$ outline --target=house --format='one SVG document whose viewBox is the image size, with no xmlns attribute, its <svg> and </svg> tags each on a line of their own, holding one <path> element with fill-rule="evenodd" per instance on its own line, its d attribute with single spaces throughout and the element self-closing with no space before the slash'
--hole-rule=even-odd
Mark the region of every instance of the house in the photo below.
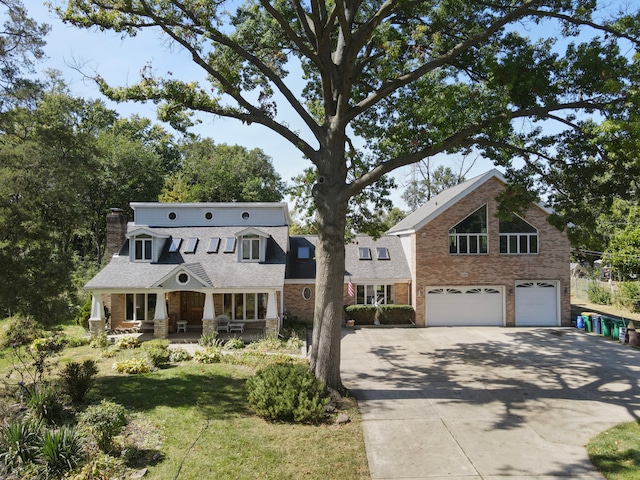
<svg viewBox="0 0 640 480">
<path fill-rule="evenodd" d="M 312 322 L 315 292 L 315 236 L 289 235 L 289 213 L 285 203 L 133 203 L 134 221 L 127 224 L 121 211 L 115 210 L 108 215 L 108 248 L 115 252 L 108 265 L 84 286 L 92 293 L 91 331 L 101 331 L 105 322 L 104 305 L 110 308 L 112 329 L 138 325 L 152 328 L 156 337 L 164 338 L 179 328 L 206 333 L 216 330 L 222 317 L 240 327 L 257 324 L 268 333 L 277 332 L 285 313 Z M 569 282 L 569 243 L 566 235 L 547 223 L 548 209 L 534 203 L 523 216 L 514 215 L 507 221 L 497 220 L 495 196 L 507 183 L 496 169 L 444 191 L 404 219 L 377 240 L 358 234 L 346 246 L 344 304 L 396 303 L 413 305 L 417 326 L 493 325 L 497 326 L 570 325 Z"/>
</svg>

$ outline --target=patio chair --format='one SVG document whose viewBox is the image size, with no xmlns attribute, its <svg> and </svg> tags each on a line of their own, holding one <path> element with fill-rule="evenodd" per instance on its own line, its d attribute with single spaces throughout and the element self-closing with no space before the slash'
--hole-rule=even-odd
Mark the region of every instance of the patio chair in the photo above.
<svg viewBox="0 0 640 480">
<path fill-rule="evenodd" d="M 231 321 L 231 319 L 226 315 L 219 315 L 215 318 L 216 322 L 216 331 L 222 331 L 229 332 L 229 325 Z"/>
</svg>

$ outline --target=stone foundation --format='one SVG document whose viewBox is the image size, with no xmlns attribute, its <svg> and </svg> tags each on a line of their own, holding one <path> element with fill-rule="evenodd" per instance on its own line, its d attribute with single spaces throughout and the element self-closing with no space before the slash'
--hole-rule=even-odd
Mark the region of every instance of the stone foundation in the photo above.
<svg viewBox="0 0 640 480">
<path fill-rule="evenodd" d="M 216 329 L 217 327 L 217 321 L 214 319 L 203 319 L 202 322 L 202 335 L 207 335 L 217 331 Z"/>
<path fill-rule="evenodd" d="M 89 319 L 89 330 L 92 337 L 95 337 L 99 335 L 103 332 L 105 332 L 105 320 L 103 319 Z"/>
<path fill-rule="evenodd" d="M 169 330 L 169 323 L 168 319 L 164 319 L 160 320 L 156 319 L 154 321 L 154 338 L 159 339 L 164 339 L 168 338 Z"/>
<path fill-rule="evenodd" d="M 267 338 L 272 337 L 277 337 L 278 333 L 278 320 L 277 318 L 275 319 L 266 319 L 265 322 L 265 335 Z"/>
</svg>

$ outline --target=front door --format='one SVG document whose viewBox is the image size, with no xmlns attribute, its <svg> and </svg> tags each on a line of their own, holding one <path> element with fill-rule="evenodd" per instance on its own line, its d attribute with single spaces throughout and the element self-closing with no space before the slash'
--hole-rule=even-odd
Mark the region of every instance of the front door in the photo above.
<svg viewBox="0 0 640 480">
<path fill-rule="evenodd" d="M 180 318 L 187 321 L 191 325 L 199 325 L 202 320 L 205 297 L 204 293 L 189 291 L 181 292 L 181 305 Z"/>
</svg>

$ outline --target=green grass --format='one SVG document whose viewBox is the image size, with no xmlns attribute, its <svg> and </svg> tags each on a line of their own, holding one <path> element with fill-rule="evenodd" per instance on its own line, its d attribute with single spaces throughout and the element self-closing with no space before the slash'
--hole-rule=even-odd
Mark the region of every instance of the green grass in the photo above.
<svg viewBox="0 0 640 480">
<path fill-rule="evenodd" d="M 618 425 L 594 437 L 586 446 L 590 459 L 594 465 L 607 480 L 635 480 L 640 478 L 640 422 L 630 422 Z"/>
<path fill-rule="evenodd" d="M 104 398 L 124 405 L 133 415 L 135 422 L 133 435 L 148 438 L 150 445 L 144 445 L 136 468 L 148 467 L 145 478 L 154 479 L 192 478 L 249 479 L 300 479 L 369 478 L 369 474 L 359 413 L 354 399 L 346 399 L 339 406 L 340 412 L 348 414 L 353 421 L 337 426 L 330 420 L 326 424 L 315 426 L 267 422 L 254 414 L 248 405 L 244 383 L 254 372 L 254 368 L 226 363 L 205 365 L 188 362 L 140 375 L 117 374 L 111 367 L 116 360 L 143 353 L 138 350 L 119 351 L 115 358 L 103 358 L 98 349 L 84 346 L 65 349 L 56 359 L 56 369 L 72 360 L 79 361 L 91 358 L 96 360 L 100 372 L 88 399 L 93 404 Z M 0 360 L 0 376 L 8 367 L 8 354 L 4 350 L 5 360 Z"/>
</svg>

